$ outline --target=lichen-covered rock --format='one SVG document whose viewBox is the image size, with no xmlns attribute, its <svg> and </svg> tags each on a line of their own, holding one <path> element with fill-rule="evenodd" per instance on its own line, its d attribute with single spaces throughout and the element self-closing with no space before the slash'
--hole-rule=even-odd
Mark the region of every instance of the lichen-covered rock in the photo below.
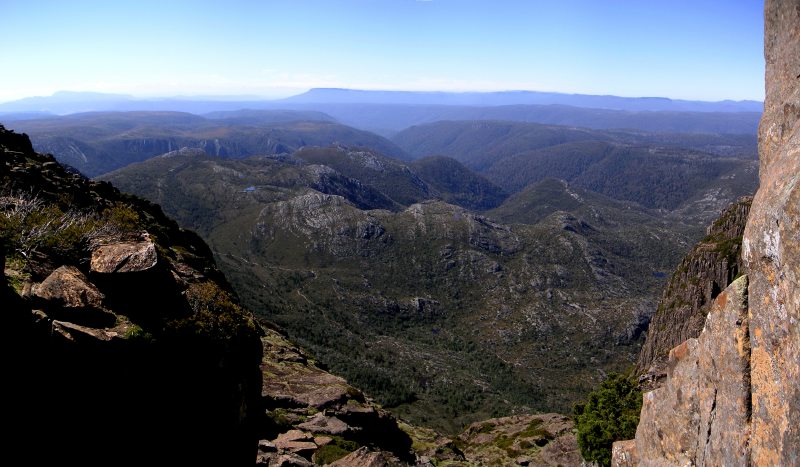
<svg viewBox="0 0 800 467">
<path fill-rule="evenodd" d="M 425 443 L 418 441 L 419 444 L 428 444 L 428 449 L 420 453 L 438 465 L 459 466 L 488 465 L 580 465 L 582 461 L 573 428 L 573 421 L 561 414 L 519 415 L 489 419 L 471 424 L 453 440 L 445 438 L 433 439 Z"/>
<path fill-rule="evenodd" d="M 743 250 L 750 281 L 751 309 L 750 331 L 752 342 L 752 433 L 750 441 L 753 465 L 800 465 L 800 326 L 800 2 L 796 0 L 767 0 L 765 7 L 766 100 L 764 112 L 759 129 L 760 187 L 754 199 L 749 221 L 744 235 Z"/>
<path fill-rule="evenodd" d="M 309 456 L 317 449 L 317 446 L 310 434 L 299 430 L 290 430 L 290 431 L 280 434 L 273 442 L 276 448 L 294 453 L 303 455 L 304 453 Z"/>
<path fill-rule="evenodd" d="M 800 2 L 796 0 L 766 0 L 765 9 L 766 103 L 759 130 L 760 187 L 754 198 L 743 237 L 742 253 L 750 284 L 745 296 L 742 279 L 735 281 L 718 297 L 698 339 L 690 339 L 671 351 L 667 380 L 662 388 L 646 394 L 636 438 L 636 451 L 641 465 L 800 465 L 800 356 Z M 617 449 L 614 462 L 618 464 L 629 450 Z"/>
<path fill-rule="evenodd" d="M 746 465 L 749 458 L 748 444 L 750 408 L 749 404 L 750 390 L 749 378 L 750 354 L 747 312 L 747 280 L 744 276 L 735 281 L 717 297 L 707 318 L 705 327 L 698 338 L 688 340 L 670 352 L 667 377 L 664 386 L 645 394 L 641 417 L 636 436 L 636 455 L 640 465 L 662 465 L 666 463 L 676 465 Z"/>
<path fill-rule="evenodd" d="M 367 445 L 363 455 L 353 456 L 354 462 L 370 462 L 381 457 L 369 453 L 380 452 L 399 463 L 410 463 L 414 458 L 411 449 L 412 441 L 408 434 L 400 429 L 397 421 L 390 413 L 368 401 L 362 393 L 351 386 L 343 379 L 318 368 L 302 351 L 290 343 L 274 330 L 266 329 L 262 340 L 264 351 L 261 368 L 264 375 L 262 389 L 263 405 L 272 424 L 266 424 L 277 453 L 261 453 L 257 458 L 268 465 L 277 465 L 279 455 L 294 453 L 310 459 L 323 447 L 335 442 L 347 446 L 346 453 Z M 345 465 L 370 465 L 362 463 Z"/>
<path fill-rule="evenodd" d="M 398 467 L 402 465 L 400 461 L 389 453 L 378 451 L 371 451 L 366 448 L 361 448 L 340 459 L 330 464 L 331 467 Z"/>
<path fill-rule="evenodd" d="M 633 467 L 639 464 L 636 448 L 636 440 L 626 440 L 624 441 L 618 441 L 613 443 L 612 450 L 612 467 Z"/>
<path fill-rule="evenodd" d="M 639 356 L 637 371 L 644 376 L 639 380 L 646 389 L 654 389 L 659 387 L 666 372 L 666 361 L 669 350 L 690 338 L 695 338 L 699 336 L 714 298 L 744 270 L 740 252 L 742 237 L 753 198 L 745 197 L 730 205 L 708 229 L 706 237 L 687 254 L 676 269 L 664 290 L 657 309 L 650 322 L 646 339 Z"/>
<path fill-rule="evenodd" d="M 345 433 L 352 428 L 334 416 L 327 416 L 322 413 L 317 413 L 307 421 L 297 426 L 312 433 L 322 433 L 336 435 L 340 435 Z"/>
<path fill-rule="evenodd" d="M 32 287 L 33 296 L 45 302 L 68 309 L 95 308 L 100 307 L 104 296 L 86 277 L 79 269 L 73 266 L 61 266 L 51 273 L 43 282 Z"/>
<path fill-rule="evenodd" d="M 97 273 L 116 273 L 139 272 L 146 271 L 154 267 L 158 260 L 155 245 L 150 239 L 138 242 L 124 242 L 101 245 L 92 251 L 91 262 L 91 271 Z"/>
<path fill-rule="evenodd" d="M 353 396 L 359 394 L 357 390 L 348 385 L 344 379 L 329 373 L 309 364 L 304 356 L 300 354 L 298 350 L 274 331 L 267 331 L 267 335 L 262 339 L 265 353 L 261 366 L 262 371 L 270 377 L 263 378 L 262 396 L 268 399 L 284 405 L 299 407 L 307 406 L 321 409 L 345 402 Z"/>
</svg>

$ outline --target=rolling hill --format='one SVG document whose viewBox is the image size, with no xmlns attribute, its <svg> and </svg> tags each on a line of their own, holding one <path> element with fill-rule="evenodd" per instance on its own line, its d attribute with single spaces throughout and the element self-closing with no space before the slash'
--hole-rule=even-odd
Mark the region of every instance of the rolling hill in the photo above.
<svg viewBox="0 0 800 467">
<path fill-rule="evenodd" d="M 515 122 L 475 121 L 471 122 L 441 122 L 409 128 L 395 136 L 394 141 L 415 157 L 436 154 L 448 155 L 477 171 L 509 193 L 515 193 L 532 184 L 547 178 L 563 179 L 576 186 L 619 200 L 636 202 L 646 207 L 670 210 L 682 209 L 684 204 L 704 199 L 719 200 L 701 221 L 710 222 L 722 208 L 740 196 L 752 194 L 757 186 L 757 164 L 752 155 L 755 150 L 755 138 L 746 136 L 657 134 L 617 130 L 609 131 L 593 130 Z M 684 209 L 684 214 L 693 215 L 690 209 Z"/>
<path fill-rule="evenodd" d="M 756 101 L 736 101 L 728 100 L 715 102 L 682 100 L 656 97 L 623 97 L 608 95 L 567 94 L 563 93 L 528 91 L 471 92 L 434 92 L 366 90 L 331 88 L 314 88 L 304 93 L 286 98 L 282 102 L 294 103 L 381 104 L 430 105 L 461 105 L 484 106 L 520 105 L 524 104 L 547 105 L 555 104 L 589 108 L 637 111 L 678 111 L 701 112 L 760 112 L 763 108 L 763 103 Z"/>
<path fill-rule="evenodd" d="M 174 154 L 131 165 L 105 177 L 116 185 L 157 202 L 184 225 L 198 230 L 208 241 L 244 303 L 287 332 L 290 338 L 311 351 L 320 362 L 410 420 L 454 433 L 469 421 L 526 410 L 568 410 L 608 370 L 627 368 L 637 356 L 643 330 L 664 279 L 700 228 L 665 219 L 658 212 L 577 191 L 558 181 L 547 196 L 562 199 L 577 193 L 585 200 L 575 205 L 561 205 L 526 224 L 511 208 L 499 207 L 487 217 L 439 200 L 395 204 L 392 211 L 360 200 L 395 199 L 363 180 L 351 164 L 364 164 L 363 175 L 377 161 L 337 148 L 305 149 L 290 156 L 262 156 L 232 161 L 200 154 Z M 389 173 L 400 185 L 404 176 L 402 171 Z M 503 212 L 510 225 L 492 220 Z"/>
<path fill-rule="evenodd" d="M 229 114 L 216 114 L 211 118 L 180 112 L 140 112 L 90 113 L 40 119 L 12 121 L 7 126 L 17 131 L 27 133 L 38 151 L 54 154 L 59 161 L 74 167 L 89 176 L 95 176 L 161 154 L 185 147 L 202 149 L 210 154 L 230 158 L 238 158 L 261 154 L 289 153 L 303 146 L 316 145 L 326 146 L 333 143 L 370 147 L 389 155 L 401 158 L 406 157 L 403 150 L 382 137 L 326 120 L 302 121 L 296 119 L 310 116 L 307 112 L 273 111 L 237 112 Z"/>
<path fill-rule="evenodd" d="M 442 156 L 429 156 L 412 162 L 410 166 L 417 174 L 439 193 L 440 197 L 446 202 L 464 207 L 472 210 L 481 211 L 493 208 L 500 205 L 508 196 L 502 189 L 485 178 L 470 170 L 454 159 Z"/>
</svg>

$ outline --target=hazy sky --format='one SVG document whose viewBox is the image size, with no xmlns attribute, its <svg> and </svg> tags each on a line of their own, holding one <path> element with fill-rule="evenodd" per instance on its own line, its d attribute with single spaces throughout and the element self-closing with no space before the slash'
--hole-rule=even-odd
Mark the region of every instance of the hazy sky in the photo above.
<svg viewBox="0 0 800 467">
<path fill-rule="evenodd" d="M 33 95 L 48 95 L 58 90 L 116 92 L 144 96 L 185 95 L 288 95 L 314 87 L 464 91 L 469 90 L 531 90 L 715 100 L 726 99 L 763 99 L 763 3 L 751 0 L 342 0 L 182 1 L 178 0 L 80 1 L 0 0 L 0 102 Z"/>
</svg>

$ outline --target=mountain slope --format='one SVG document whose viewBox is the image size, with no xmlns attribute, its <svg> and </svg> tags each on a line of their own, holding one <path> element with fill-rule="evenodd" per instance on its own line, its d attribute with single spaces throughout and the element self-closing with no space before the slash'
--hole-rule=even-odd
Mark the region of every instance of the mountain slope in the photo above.
<svg viewBox="0 0 800 467">
<path fill-rule="evenodd" d="M 427 184 L 422 180 L 404 164 L 394 159 L 384 156 L 373 150 L 367 148 L 355 149 L 350 149 L 342 147 L 331 148 L 309 147 L 298 150 L 292 156 L 313 164 L 325 165 L 346 176 L 357 180 L 380 191 L 401 205 L 407 205 L 430 198 L 431 191 Z"/>
<path fill-rule="evenodd" d="M 232 122 L 224 118 L 206 118 L 192 114 L 173 112 L 129 112 L 77 114 L 61 117 L 11 122 L 8 127 L 28 133 L 37 150 L 54 154 L 59 161 L 71 165 L 87 175 L 94 176 L 171 151 L 185 147 L 202 149 L 212 155 L 234 158 L 265 154 L 288 153 L 307 145 L 326 146 L 335 143 L 373 148 L 388 155 L 403 158 L 406 154 L 394 144 L 379 136 L 332 122 L 322 121 L 296 121 L 298 113 L 280 111 L 233 118 Z M 269 121 L 288 117 L 291 121 Z M 239 119 L 250 124 L 234 124 Z"/>
<path fill-rule="evenodd" d="M 209 249 L 197 235 L 181 229 L 150 202 L 121 193 L 106 182 L 93 182 L 60 166 L 52 157 L 34 153 L 28 139 L 0 128 L 0 262 L 4 273 L 0 288 L 8 359 L 4 376 L 15 383 L 6 389 L 14 403 L 4 414 L 4 421 L 10 428 L 10 454 L 29 457 L 35 451 L 38 461 L 105 463 L 124 452 L 126 463 L 150 463 L 154 458 L 171 462 L 211 462 L 232 465 L 251 464 L 257 438 L 253 425 L 260 419 L 261 355 L 260 330 L 250 313 L 240 307 L 233 291 L 214 263 Z M 102 423 L 74 424 L 89 415 L 102 415 Z M 206 447 L 196 452 L 197 442 Z"/>
<path fill-rule="evenodd" d="M 731 175 L 738 172 L 745 179 L 742 185 L 736 184 L 738 196 L 753 193 L 757 183 L 754 171 L 745 168 L 755 169 L 755 161 L 726 157 L 719 157 L 690 150 L 649 146 L 632 146 L 586 141 L 585 142 L 561 144 L 533 151 L 520 153 L 497 162 L 485 172 L 488 179 L 502 184 L 509 191 L 517 191 L 534 182 L 546 177 L 561 178 L 576 186 L 597 192 L 616 199 L 637 202 L 649 208 L 676 209 L 720 179 L 733 181 Z"/>
<path fill-rule="evenodd" d="M 752 194 L 757 185 L 756 164 L 751 156 L 754 141 L 752 137 L 722 135 L 677 135 L 622 131 L 601 131 L 512 122 L 481 121 L 477 122 L 442 122 L 410 128 L 396 135 L 394 140 L 415 156 L 431 153 L 441 153 L 455 158 L 474 169 L 508 192 L 513 193 L 546 178 L 557 178 L 565 180 L 574 186 L 597 192 L 618 200 L 635 202 L 647 207 L 671 210 L 681 209 L 686 216 L 693 217 L 702 210 L 708 213 L 698 221 L 703 225 L 713 219 L 721 208 L 741 196 Z M 710 209 L 702 206 L 707 199 Z"/>
<path fill-rule="evenodd" d="M 412 127 L 398 134 L 392 139 L 409 153 L 416 157 L 439 154 L 451 157 L 471 168 L 480 171 L 487 169 L 498 160 L 523 151 L 541 148 L 576 141 L 609 139 L 600 133 L 591 130 L 575 129 L 563 127 L 538 125 L 514 122 L 487 121 L 455 122 L 444 121 L 431 124 Z"/>
<path fill-rule="evenodd" d="M 418 202 L 398 211 L 358 209 L 347 192 L 325 194 L 310 185 L 315 181 L 305 172 L 318 165 L 297 164 L 301 157 L 228 160 L 187 156 L 156 158 L 115 172 L 108 177 L 126 189 L 151 197 L 186 225 L 196 227 L 208 240 L 245 303 L 315 354 L 321 362 L 409 420 L 455 433 L 467 422 L 525 410 L 567 410 L 600 376 L 596 369 L 623 369 L 637 354 L 639 337 L 666 271 L 671 269 L 688 237 L 673 225 L 642 210 L 643 225 L 628 231 L 592 215 L 590 210 L 554 211 L 534 225 L 504 225 L 441 201 Z"/>
<path fill-rule="evenodd" d="M 438 192 L 439 196 L 446 202 L 464 207 L 468 209 L 481 211 L 493 208 L 501 204 L 507 195 L 503 190 L 483 177 L 473 172 L 454 159 L 442 156 L 431 156 L 413 161 L 410 166 L 422 179 Z"/>
</svg>

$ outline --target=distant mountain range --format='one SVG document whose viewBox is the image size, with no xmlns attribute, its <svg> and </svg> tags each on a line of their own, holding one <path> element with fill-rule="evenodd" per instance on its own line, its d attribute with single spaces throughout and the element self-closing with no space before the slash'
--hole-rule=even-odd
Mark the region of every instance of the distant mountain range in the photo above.
<svg viewBox="0 0 800 467">
<path fill-rule="evenodd" d="M 247 109 L 285 110 L 322 112 L 344 124 L 389 136 L 410 126 L 442 120 L 508 120 L 602 129 L 623 128 L 662 132 L 755 134 L 763 103 L 756 101 L 725 101 L 713 102 L 678 100 L 663 98 L 636 98 L 520 91 L 476 93 L 381 91 L 368 91 L 341 89 L 313 89 L 305 93 L 280 100 L 261 100 L 249 97 L 222 98 L 216 97 L 138 99 L 128 95 L 74 92 L 59 92 L 47 97 L 32 97 L 0 104 L 0 119 L 5 121 L 36 118 L 49 114 L 66 114 L 95 111 L 175 111 L 200 114 Z"/>
<path fill-rule="evenodd" d="M 185 147 L 202 149 L 209 154 L 229 158 L 240 158 L 254 155 L 288 153 L 305 146 L 326 146 L 337 143 L 355 147 L 370 147 L 390 156 L 403 159 L 409 157 L 397 145 L 378 135 L 336 123 L 331 117 L 317 112 L 260 110 L 254 111 L 216 112 L 205 117 L 188 113 L 174 112 L 95 112 L 5 122 L 8 127 L 28 134 L 38 151 L 55 154 L 58 159 L 89 176 L 94 176 L 120 168 L 130 164 Z"/>
<path fill-rule="evenodd" d="M 594 95 L 528 91 L 481 92 L 423 92 L 401 91 L 380 91 L 326 88 L 314 88 L 302 94 L 283 99 L 283 102 L 298 103 L 341 104 L 380 104 L 474 106 L 482 107 L 514 105 L 564 105 L 576 107 L 616 110 L 641 111 L 719 112 L 761 112 L 764 104 L 760 101 L 744 100 L 740 101 L 726 100 L 714 102 L 685 100 L 677 100 L 661 97 L 624 97 L 608 95 Z"/>
</svg>

